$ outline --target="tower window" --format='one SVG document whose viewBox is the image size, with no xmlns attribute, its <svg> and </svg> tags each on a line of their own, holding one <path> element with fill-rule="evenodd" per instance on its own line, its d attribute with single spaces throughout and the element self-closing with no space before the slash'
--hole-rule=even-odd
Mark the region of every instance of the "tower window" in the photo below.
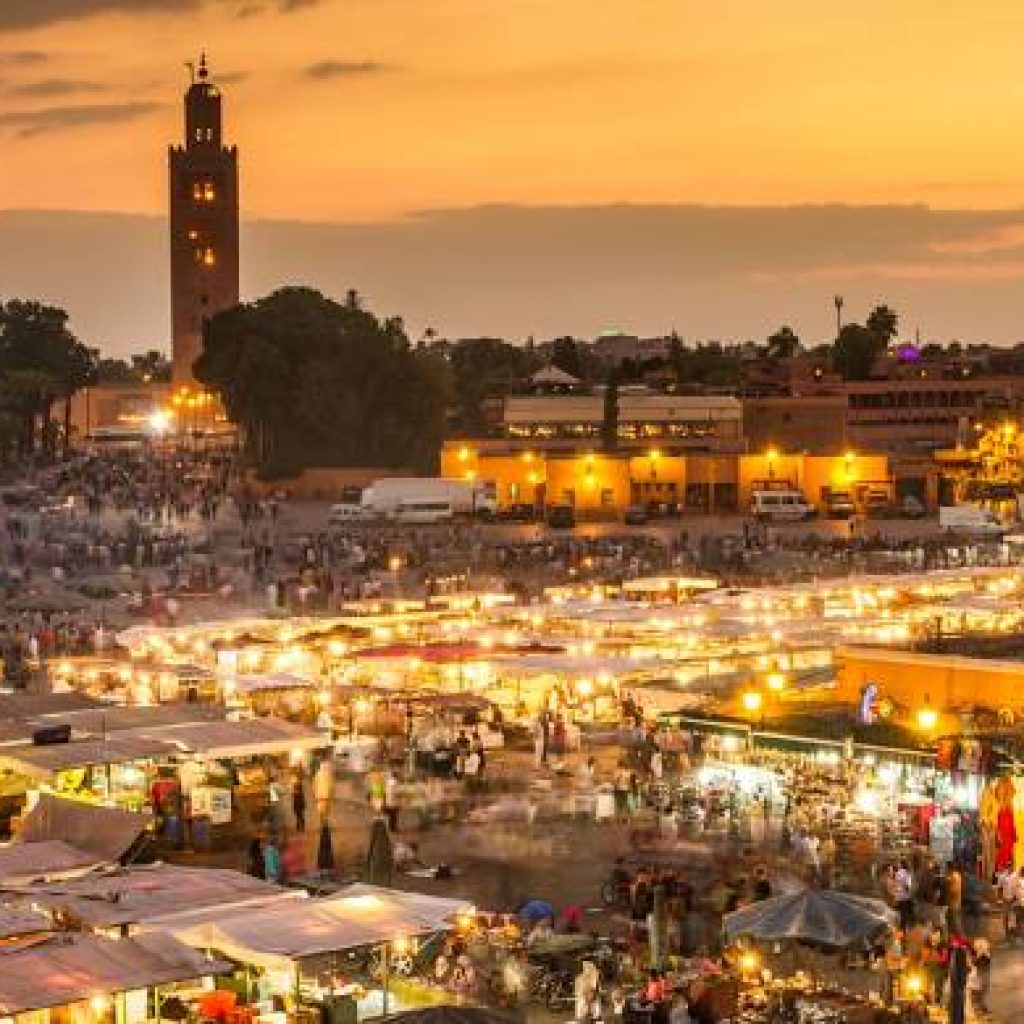
<svg viewBox="0 0 1024 1024">
<path fill-rule="evenodd" d="M 199 233 L 197 229 L 192 229 L 188 231 L 187 236 L 190 241 L 197 241 L 199 237 Z"/>
<path fill-rule="evenodd" d="M 193 184 L 192 194 L 194 202 L 214 202 L 216 198 L 216 190 L 213 181 L 198 181 Z"/>
<path fill-rule="evenodd" d="M 196 262 L 208 267 L 213 267 L 216 263 L 216 255 L 213 247 L 204 247 L 202 248 L 197 248 L 194 253 Z"/>
</svg>

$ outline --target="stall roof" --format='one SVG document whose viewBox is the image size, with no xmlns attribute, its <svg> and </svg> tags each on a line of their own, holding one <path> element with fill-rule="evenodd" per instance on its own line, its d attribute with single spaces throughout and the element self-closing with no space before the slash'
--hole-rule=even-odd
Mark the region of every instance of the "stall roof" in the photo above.
<svg viewBox="0 0 1024 1024">
<path fill-rule="evenodd" d="M 112 940 L 90 935 L 59 934 L 32 945 L 0 949 L 0 1015 L 9 1016 L 34 1010 L 61 1006 L 109 994 L 199 978 L 228 970 L 229 965 L 207 958 L 166 935 L 154 934 L 132 939 Z"/>
<path fill-rule="evenodd" d="M 295 750 L 311 750 L 325 747 L 329 744 L 323 732 L 278 718 L 267 717 L 231 721 L 225 720 L 184 723 L 137 731 L 138 735 L 154 741 L 165 742 L 177 753 L 192 753 L 210 758 L 248 757 L 289 753 Z"/>
<path fill-rule="evenodd" d="M 20 890 L 31 896 L 32 901 L 53 911 L 60 911 L 90 928 L 101 928 L 148 924 L 183 911 L 211 910 L 217 917 L 258 903 L 261 907 L 276 900 L 291 902 L 304 895 L 299 891 L 285 889 L 234 870 L 206 868 L 186 868 L 162 863 L 100 872 L 72 880 L 39 884 Z"/>
<path fill-rule="evenodd" d="M 59 840 L 81 854 L 101 862 L 114 862 L 128 852 L 149 826 L 150 820 L 147 815 L 42 793 L 23 822 L 15 845 L 35 846 Z"/>
<path fill-rule="evenodd" d="M 18 906 L 0 904 L 0 940 L 8 940 L 22 937 L 39 935 L 53 930 L 53 926 L 48 917 L 40 912 L 31 909 Z"/>
<path fill-rule="evenodd" d="M 357 884 L 331 897 L 276 904 L 254 910 L 242 910 L 235 913 L 212 912 L 177 926 L 172 922 L 164 924 L 178 939 L 197 948 L 214 950 L 236 961 L 269 968 L 280 967 L 305 957 L 373 945 L 400 937 L 409 937 L 447 930 L 458 913 L 472 909 L 467 902 Z"/>
<path fill-rule="evenodd" d="M 271 673 L 238 675 L 229 677 L 230 682 L 239 694 L 248 694 L 260 692 L 314 688 L 318 684 L 313 680 L 306 677 L 281 672 Z"/>
<path fill-rule="evenodd" d="M 104 861 L 63 841 L 55 839 L 36 842 L 16 842 L 0 847 L 0 886 L 25 884 L 37 880 L 74 873 L 82 873 L 101 865 Z"/>
<path fill-rule="evenodd" d="M 36 725 L 68 724 L 74 731 L 101 737 L 130 730 L 201 721 L 223 720 L 224 712 L 211 706 L 192 703 L 173 703 L 160 705 L 139 707 L 112 706 L 86 709 L 66 713 L 41 715 L 33 720 Z"/>
<path fill-rule="evenodd" d="M 501 674 L 509 676 L 567 675 L 586 676 L 607 675 L 611 677 L 626 677 L 671 671 L 676 662 L 672 660 L 651 658 L 638 659 L 617 656 L 558 654 L 536 655 L 532 654 L 498 661 Z"/>
<path fill-rule="evenodd" d="M 0 719 L 22 720 L 44 715 L 51 715 L 106 707 L 102 702 L 76 691 L 65 691 L 49 693 L 21 693 L 0 695 Z"/>
<path fill-rule="evenodd" d="M 0 747 L 0 768 L 17 773 L 44 780 L 63 770 L 91 766 L 126 763 L 138 760 L 168 756 L 175 751 L 167 742 L 152 737 L 121 733 L 103 739 L 91 738 L 61 744 L 43 745 L 22 744 L 18 746 Z"/>
</svg>

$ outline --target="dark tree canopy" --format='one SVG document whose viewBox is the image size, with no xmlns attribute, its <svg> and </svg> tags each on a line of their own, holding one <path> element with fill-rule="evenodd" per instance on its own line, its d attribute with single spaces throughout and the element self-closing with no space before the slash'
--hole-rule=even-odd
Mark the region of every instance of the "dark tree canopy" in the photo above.
<svg viewBox="0 0 1024 1024">
<path fill-rule="evenodd" d="M 446 353 L 451 372 L 456 421 L 459 429 L 472 433 L 484 431 L 486 425 L 483 404 L 486 398 L 507 393 L 512 385 L 525 379 L 539 368 L 540 362 L 533 347 L 519 347 L 495 338 L 474 338 L 460 340 L 447 346 Z"/>
<path fill-rule="evenodd" d="M 215 315 L 206 325 L 203 352 L 193 368 L 198 381 L 218 392 L 230 417 L 242 427 L 250 455 L 264 472 L 281 474 L 316 465 L 386 466 L 428 469 L 432 466 L 443 438 L 448 386 L 444 362 L 428 350 L 412 348 L 399 319 L 377 320 L 351 291 L 342 305 L 309 288 L 291 287 Z"/>
<path fill-rule="evenodd" d="M 119 384 L 131 384 L 169 382 L 172 376 L 172 363 L 166 356 L 157 350 L 149 350 L 140 354 L 134 354 L 128 359 L 109 357 L 100 358 L 97 365 L 97 378 L 100 383 Z"/>
<path fill-rule="evenodd" d="M 793 356 L 800 347 L 800 339 L 789 325 L 784 325 L 767 338 L 766 345 L 766 355 L 771 358 L 788 358 Z"/>
<path fill-rule="evenodd" d="M 574 339 L 570 337 L 561 337 L 553 340 L 551 352 L 551 364 L 581 381 L 584 376 L 584 369 L 579 347 Z"/>
<path fill-rule="evenodd" d="M 879 305 L 872 311 L 864 325 L 854 323 L 843 325 L 833 349 L 833 364 L 844 380 L 857 381 L 869 379 L 876 360 L 898 335 L 898 315 L 886 305 Z"/>
<path fill-rule="evenodd" d="M 62 309 L 37 302 L 12 299 L 0 305 L 0 430 L 4 431 L 0 439 L 6 452 L 26 454 L 39 448 L 50 455 L 55 453 L 57 432 L 52 419 L 53 406 L 95 380 L 97 355 L 76 338 L 68 326 L 68 314 Z M 67 417 L 64 426 L 65 445 L 69 442 Z"/>
</svg>

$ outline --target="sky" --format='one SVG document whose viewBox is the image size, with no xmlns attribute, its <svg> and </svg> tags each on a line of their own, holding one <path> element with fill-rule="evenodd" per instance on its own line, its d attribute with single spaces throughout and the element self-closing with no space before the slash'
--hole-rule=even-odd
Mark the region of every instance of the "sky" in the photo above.
<svg viewBox="0 0 1024 1024">
<path fill-rule="evenodd" d="M 787 321 L 815 342 L 830 329 L 833 293 L 843 292 L 851 318 L 886 300 L 929 337 L 1014 342 L 1024 337 L 1024 63 L 1024 5 L 1017 0 L 714 0 L 111 0 L 0 0 L 0 294 L 38 295 L 67 305 L 84 340 L 116 352 L 166 342 L 169 327 L 165 239 L 166 146 L 180 138 L 185 66 L 204 47 L 225 95 L 228 139 L 241 147 L 244 291 L 249 297 L 288 282 L 311 282 L 337 295 L 354 286 L 381 312 L 403 314 L 412 331 L 527 337 L 610 329 L 728 339 L 762 336 Z"/>
</svg>

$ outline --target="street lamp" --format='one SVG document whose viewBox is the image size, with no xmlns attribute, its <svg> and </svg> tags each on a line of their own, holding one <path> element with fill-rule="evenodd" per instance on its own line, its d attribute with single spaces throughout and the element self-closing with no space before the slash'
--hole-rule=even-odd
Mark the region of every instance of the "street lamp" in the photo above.
<svg viewBox="0 0 1024 1024">
<path fill-rule="evenodd" d="M 755 714 L 761 709 L 763 701 L 761 693 L 754 690 L 745 692 L 742 696 L 742 703 L 744 710 L 751 714 Z"/>
<path fill-rule="evenodd" d="M 926 694 L 923 706 L 917 711 L 917 724 L 922 731 L 931 732 L 937 725 L 939 718 L 939 714 L 937 710 L 930 705 L 929 699 Z"/>
<path fill-rule="evenodd" d="M 844 299 L 843 296 L 836 294 L 833 299 L 836 312 L 836 331 L 837 337 L 841 333 L 842 327 L 842 311 L 844 303 Z"/>
<path fill-rule="evenodd" d="M 776 693 L 780 692 L 785 688 L 786 678 L 783 672 L 776 670 L 768 674 L 766 678 L 766 682 L 768 689 Z"/>
</svg>

